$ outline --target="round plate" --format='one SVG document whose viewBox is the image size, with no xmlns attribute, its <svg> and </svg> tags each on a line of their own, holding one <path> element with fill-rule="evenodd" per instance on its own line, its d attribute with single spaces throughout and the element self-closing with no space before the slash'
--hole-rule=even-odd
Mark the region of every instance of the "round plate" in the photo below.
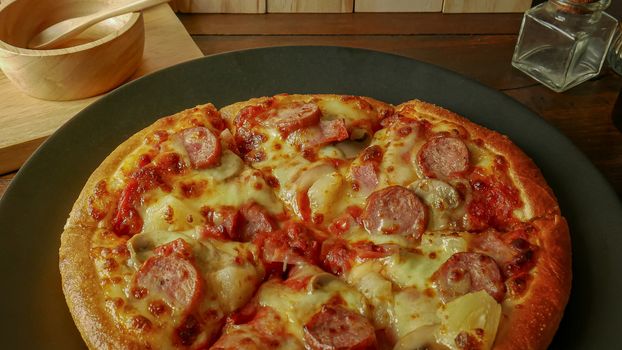
<svg viewBox="0 0 622 350">
<path fill-rule="evenodd" d="M 235 52 L 202 58 L 166 69 L 132 82 L 100 99 L 73 118 L 42 145 L 15 177 L 0 204 L 0 264 L 2 285 L 0 302 L 2 343 L 7 348 L 84 348 L 83 343 L 69 315 L 61 289 L 58 262 L 59 237 L 71 207 L 89 175 L 114 148 L 134 133 L 160 117 L 203 103 L 212 102 L 218 107 L 253 97 L 281 93 L 329 93 L 363 95 L 396 104 L 416 97 L 443 106 L 483 125 L 507 135 L 537 163 L 559 199 L 563 215 L 568 219 L 573 243 L 573 288 L 569 305 L 552 347 L 562 349 L 605 349 L 619 343 L 619 328 L 622 323 L 621 271 L 622 259 L 622 208 L 614 191 L 590 162 L 567 138 L 523 106 L 502 94 L 449 71 L 403 57 L 365 50 L 334 47 L 281 47 Z"/>
</svg>

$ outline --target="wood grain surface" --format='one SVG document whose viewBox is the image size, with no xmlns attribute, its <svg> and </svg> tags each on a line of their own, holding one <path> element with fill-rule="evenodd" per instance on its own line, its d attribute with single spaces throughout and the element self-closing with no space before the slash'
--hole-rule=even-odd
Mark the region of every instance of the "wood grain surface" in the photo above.
<svg viewBox="0 0 622 350">
<path fill-rule="evenodd" d="M 70 18 L 100 11 L 105 6 L 98 2 L 86 1 L 80 7 L 72 0 L 56 0 L 52 1 L 30 0 L 15 1 L 0 13 L 0 41 L 0 65 L 5 76 L 24 93 L 37 98 L 55 101 L 78 100 L 102 94 L 122 84 L 133 74 L 141 63 L 143 52 L 145 34 L 143 16 L 139 13 L 130 13 L 97 23 L 89 27 L 74 37 L 53 47 L 54 50 L 33 50 L 25 49 L 41 27 L 39 19 L 44 18 L 52 24 L 64 18 Z M 21 13 L 30 13 L 26 18 L 22 18 Z M 50 39 L 43 38 L 40 44 Z"/>
<path fill-rule="evenodd" d="M 0 71 L 0 174 L 18 169 L 39 144 L 63 124 L 81 110 L 99 97 L 70 101 L 48 101 L 36 99 L 20 92 Z M 164 4 L 144 11 L 144 17 L 146 34 L 144 54 L 141 64 L 130 80 L 171 65 L 202 56 L 202 54 L 168 5 Z"/>
<path fill-rule="evenodd" d="M 195 38 L 200 36 L 269 35 L 285 37 L 292 35 L 323 35 L 347 38 L 352 35 L 393 35 L 402 37 L 407 36 L 428 34 L 437 36 L 455 34 L 461 35 L 496 34 L 511 34 L 516 35 L 521 22 L 521 16 L 517 14 L 470 14 L 466 15 L 434 13 L 354 13 L 350 14 L 273 14 L 257 15 L 225 14 L 177 14 L 190 34 Z"/>
<path fill-rule="evenodd" d="M 266 0 L 175 0 L 177 1 L 172 1 L 177 11 L 188 13 L 266 13 Z"/>
<path fill-rule="evenodd" d="M 354 0 L 266 0 L 267 12 L 272 13 L 344 13 L 353 12 L 353 8 Z"/>
<path fill-rule="evenodd" d="M 442 10 L 443 0 L 421 0 L 417 1 L 407 0 L 356 0 L 354 4 L 354 11 L 357 12 L 439 12 Z"/>
<path fill-rule="evenodd" d="M 438 65 L 455 71 L 503 92 L 528 107 L 571 139 L 588 157 L 612 184 L 618 194 L 622 195 L 622 133 L 615 126 L 611 116 L 622 85 L 622 78 L 606 68 L 600 76 L 564 93 L 554 93 L 512 67 L 510 62 L 521 20 L 521 14 L 482 14 L 398 13 L 394 14 L 355 13 L 351 14 L 278 14 L 256 15 L 223 15 L 179 14 L 180 19 L 204 54 L 211 54 L 254 47 L 293 45 L 337 45 L 366 48 L 395 53 Z M 619 18 L 622 13 L 622 5 L 613 5 L 610 12 Z M 622 125 L 622 102 L 620 102 L 616 122 Z"/>
<path fill-rule="evenodd" d="M 475 13 L 506 12 L 523 12 L 531 7 L 532 0 L 444 0 L 443 5 L 443 12 L 448 13 Z"/>
</svg>

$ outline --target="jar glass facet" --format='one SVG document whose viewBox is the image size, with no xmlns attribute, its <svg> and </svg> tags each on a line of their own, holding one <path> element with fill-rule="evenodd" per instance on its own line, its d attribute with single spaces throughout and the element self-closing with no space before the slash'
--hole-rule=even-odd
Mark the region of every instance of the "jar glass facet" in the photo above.
<svg viewBox="0 0 622 350">
<path fill-rule="evenodd" d="M 617 21 L 600 8 L 592 6 L 598 10 L 591 12 L 584 9 L 578 9 L 576 14 L 565 7 L 559 6 L 560 1 L 551 0 L 527 11 L 524 16 L 519 36 L 512 61 L 512 65 L 557 92 L 564 91 L 599 74 L 601 68 L 615 29 Z"/>
</svg>

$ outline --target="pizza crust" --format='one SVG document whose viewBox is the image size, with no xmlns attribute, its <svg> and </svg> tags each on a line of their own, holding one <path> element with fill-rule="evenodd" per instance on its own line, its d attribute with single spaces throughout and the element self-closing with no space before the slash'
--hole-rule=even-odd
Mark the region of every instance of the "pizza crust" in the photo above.
<svg viewBox="0 0 622 350">
<path fill-rule="evenodd" d="M 119 167 L 125 158 L 141 144 L 142 144 L 146 135 L 158 128 L 157 123 L 140 131 L 132 136 L 116 148 L 101 164 L 91 175 L 73 206 L 68 219 L 65 225 L 65 229 L 73 227 L 89 227 L 94 228 L 98 226 L 97 221 L 92 218 L 88 211 L 88 198 L 93 193 L 98 182 L 104 179 L 108 179 Z"/>
<path fill-rule="evenodd" d="M 545 349 L 550 343 L 557 330 L 570 294 L 572 274 L 571 269 L 571 247 L 568 227 L 565 219 L 558 215 L 553 215 L 546 218 L 534 220 L 533 224 L 539 229 L 541 253 L 538 255 L 536 268 L 531 272 L 533 278 L 529 284 L 527 294 L 514 303 L 512 313 L 501 323 L 495 344 L 494 350 L 527 349 Z"/>
<path fill-rule="evenodd" d="M 94 229 L 82 227 L 70 227 L 65 229 L 61 237 L 61 244 L 59 255 L 63 292 L 75 323 L 88 347 L 94 349 L 142 349 L 146 347 L 131 335 L 117 327 L 109 312 L 105 308 L 103 295 L 93 260 L 90 255 L 91 247 L 91 239 L 94 233 Z"/>
<path fill-rule="evenodd" d="M 72 209 L 61 237 L 61 244 L 59 253 L 60 261 L 59 265 L 61 274 L 63 291 L 73 318 L 82 336 L 89 348 L 102 349 L 136 349 L 145 348 L 134 337 L 116 326 L 108 310 L 105 309 L 103 294 L 98 282 L 99 278 L 91 256 L 92 240 L 97 228 L 97 223 L 88 213 L 88 198 L 93 192 L 97 183 L 101 180 L 109 178 L 118 168 L 126 157 L 139 145 L 143 142 L 144 138 L 148 133 L 157 128 L 154 124 L 135 134 L 115 149 L 101 164 L 89 178 Z"/>
<path fill-rule="evenodd" d="M 369 97 L 331 94 L 311 94 L 307 95 L 303 94 L 280 94 L 273 97 L 267 97 L 267 96 L 249 99 L 250 100 L 235 103 L 222 108 L 220 112 L 228 127 L 235 134 L 235 120 L 239 112 L 245 107 L 262 104 L 274 99 L 280 103 L 300 102 L 307 103 L 316 100 L 338 100 L 350 97 L 361 99 L 370 104 L 372 109 L 376 111 L 380 114 L 386 113 L 386 111 L 392 111 L 393 106 Z M 379 115 L 378 123 L 384 116 L 383 115 Z"/>
</svg>

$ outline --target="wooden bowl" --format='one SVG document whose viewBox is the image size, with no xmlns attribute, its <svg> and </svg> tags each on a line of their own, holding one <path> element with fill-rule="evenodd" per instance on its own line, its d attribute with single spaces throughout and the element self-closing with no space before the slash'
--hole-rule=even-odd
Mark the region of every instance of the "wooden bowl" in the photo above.
<svg viewBox="0 0 622 350">
<path fill-rule="evenodd" d="M 113 2 L 102 0 L 11 0 L 0 5 L 0 67 L 8 78 L 22 91 L 34 97 L 50 100 L 70 100 L 90 97 L 110 90 L 127 80 L 135 71 L 141 63 L 144 45 L 144 25 L 141 13 L 131 13 L 103 21 L 93 26 L 61 47 L 48 50 L 38 50 L 26 49 L 28 41 L 46 27 L 63 20 L 92 13 L 101 9 Z"/>
</svg>

